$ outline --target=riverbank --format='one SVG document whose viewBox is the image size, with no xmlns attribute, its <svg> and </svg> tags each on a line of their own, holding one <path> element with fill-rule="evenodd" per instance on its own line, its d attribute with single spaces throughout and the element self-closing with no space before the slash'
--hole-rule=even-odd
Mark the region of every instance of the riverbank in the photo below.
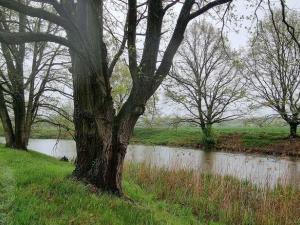
<svg viewBox="0 0 300 225">
<path fill-rule="evenodd" d="M 232 128 L 215 128 L 215 136 L 217 141 L 215 149 L 219 151 L 238 152 L 265 154 L 300 157 L 300 138 L 292 140 L 288 138 L 289 134 L 289 131 L 287 127 L 245 128 L 234 127 Z M 203 148 L 201 141 L 202 137 L 201 136 L 202 134 L 200 130 L 196 128 L 180 128 L 176 129 L 158 128 L 136 128 L 132 139 L 131 140 L 132 143 L 149 145 L 162 145 L 180 147 Z"/>
<path fill-rule="evenodd" d="M 94 189 L 68 178 L 74 168 L 72 164 L 64 162 L 33 152 L 22 152 L 0 147 L 0 224 L 11 224 L 18 225 L 22 224 L 41 225 L 59 224 L 104 225 L 164 224 L 177 225 L 191 224 L 232 225 L 248 224 L 265 225 L 277 224 L 284 225 L 294 225 L 300 223 L 300 190 L 292 187 L 277 187 L 273 190 L 268 189 L 260 190 L 253 186 L 248 182 L 240 182 L 230 177 L 223 177 L 208 175 L 201 175 L 194 172 L 182 171 L 168 171 L 163 169 L 151 168 L 146 165 L 133 165 L 128 163 L 125 167 L 124 188 L 126 195 L 134 202 L 124 199 L 120 199 L 106 194 L 96 193 Z"/>
<path fill-rule="evenodd" d="M 253 153 L 286 156 L 300 157 L 300 138 L 292 140 L 288 138 L 289 134 L 289 127 L 268 127 L 260 128 L 254 127 L 250 128 L 242 127 L 229 127 L 227 128 L 215 128 L 214 130 L 217 142 L 216 146 L 216 150 L 220 151 Z M 188 147 L 202 149 L 201 136 L 202 134 L 200 129 L 192 127 L 186 128 L 181 127 L 177 129 L 173 128 L 136 128 L 133 136 L 131 140 L 131 144 L 156 145 L 170 146 L 177 147 Z M 63 139 L 72 139 L 69 133 L 64 131 L 58 132 L 57 128 L 51 127 L 44 128 L 40 127 L 35 127 L 32 132 L 32 138 L 43 139 L 54 139 L 58 138 Z M 0 136 L 3 135 L 0 128 Z"/>
</svg>

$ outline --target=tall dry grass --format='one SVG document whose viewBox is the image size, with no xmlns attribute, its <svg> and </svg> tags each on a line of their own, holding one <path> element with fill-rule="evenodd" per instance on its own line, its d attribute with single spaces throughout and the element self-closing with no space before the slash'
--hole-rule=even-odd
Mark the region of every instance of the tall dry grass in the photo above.
<svg viewBox="0 0 300 225">
<path fill-rule="evenodd" d="M 132 180 L 138 184 L 144 190 L 154 194 L 155 198 L 169 202 L 178 204 L 192 211 L 193 215 L 198 219 L 206 223 L 213 221 L 217 224 L 240 225 L 300 225 L 300 190 L 294 187 L 283 187 L 278 185 L 274 189 L 264 188 L 266 189 L 259 188 L 247 182 L 242 182 L 230 177 L 221 177 L 216 175 L 204 174 L 194 171 L 171 169 L 165 169 L 153 167 L 146 164 L 126 164 L 125 169 L 125 175 L 128 180 Z"/>
</svg>

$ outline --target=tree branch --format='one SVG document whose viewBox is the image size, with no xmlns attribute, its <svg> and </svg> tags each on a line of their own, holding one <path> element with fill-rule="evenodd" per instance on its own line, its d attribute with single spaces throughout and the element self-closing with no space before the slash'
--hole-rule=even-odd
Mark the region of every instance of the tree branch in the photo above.
<svg viewBox="0 0 300 225">
<path fill-rule="evenodd" d="M 191 20 L 198 16 L 199 16 L 210 9 L 216 6 L 224 4 L 233 1 L 231 0 L 216 0 L 214 1 L 209 3 L 204 6 L 198 10 L 193 13 L 190 14 L 190 18 L 189 19 Z"/>
<path fill-rule="evenodd" d="M 18 44 L 34 42 L 51 42 L 60 44 L 68 47 L 77 52 L 80 52 L 76 47 L 71 44 L 68 40 L 62 37 L 57 36 L 45 33 L 33 32 L 8 32 L 0 31 L 0 42 L 7 44 Z"/>
<path fill-rule="evenodd" d="M 21 13 L 32 17 L 36 17 L 42 19 L 43 19 L 56 24 L 64 28 L 69 30 L 73 30 L 72 24 L 67 20 L 65 18 L 61 17 L 42 9 L 36 8 L 19 3 L 13 0 L 0 0 L 0 6 L 2 6 L 8 9 L 10 9 Z"/>
<path fill-rule="evenodd" d="M 295 42 L 297 45 L 300 51 L 300 41 L 297 39 L 295 31 L 295 28 L 288 23 L 286 19 L 286 13 L 285 8 L 286 8 L 284 0 L 280 0 L 281 5 L 282 19 L 283 22 L 286 26 L 288 31 L 292 38 Z"/>
</svg>

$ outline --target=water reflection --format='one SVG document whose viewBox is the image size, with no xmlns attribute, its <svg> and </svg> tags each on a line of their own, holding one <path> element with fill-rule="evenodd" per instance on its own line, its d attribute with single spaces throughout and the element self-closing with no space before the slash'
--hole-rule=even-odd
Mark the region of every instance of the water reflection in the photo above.
<svg viewBox="0 0 300 225">
<path fill-rule="evenodd" d="M 161 166 L 169 168 L 182 168 L 191 169 L 199 171 L 207 171 L 221 175 L 230 175 L 241 179 L 250 181 L 260 186 L 267 186 L 274 187 L 277 183 L 294 185 L 300 187 L 300 161 L 294 159 L 255 155 L 218 152 L 206 152 L 197 150 L 189 149 L 172 148 L 159 146 L 153 147 L 138 145 L 130 146 L 127 156 L 127 159 L 135 162 L 146 162 L 156 166 Z"/>
<path fill-rule="evenodd" d="M 300 160 L 289 158 L 283 158 L 268 156 L 253 155 L 238 153 L 210 152 L 206 152 L 199 150 L 167 147 L 163 146 L 153 146 L 133 145 L 128 147 L 128 152 L 126 156 L 126 160 L 140 163 L 144 162 L 149 163 L 154 166 L 176 169 L 176 168 L 191 169 L 203 172 L 204 171 L 208 171 L 215 174 L 224 175 L 230 175 L 243 180 L 248 180 L 260 186 L 268 186 L 273 187 L 278 183 L 285 185 L 288 184 L 300 187 Z M 75 145 L 74 141 L 66 140 L 62 140 L 57 143 L 56 140 L 50 139 L 31 139 L 28 148 L 44 154 L 59 158 L 65 156 L 73 160 L 76 156 Z M 0 142 L 4 140 L 0 138 Z"/>
</svg>

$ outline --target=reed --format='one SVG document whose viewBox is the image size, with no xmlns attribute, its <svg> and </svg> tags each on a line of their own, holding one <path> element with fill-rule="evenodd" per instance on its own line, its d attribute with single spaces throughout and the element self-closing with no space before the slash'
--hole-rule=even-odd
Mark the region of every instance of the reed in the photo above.
<svg viewBox="0 0 300 225">
<path fill-rule="evenodd" d="M 213 224 L 212 222 L 231 225 L 289 225 L 300 225 L 300 190 L 295 187 L 285 187 L 278 185 L 274 189 L 266 188 L 259 188 L 253 185 L 249 182 L 242 182 L 230 177 L 221 177 L 216 175 L 206 174 L 202 174 L 197 171 L 158 168 L 145 164 L 126 164 L 125 169 L 127 179 L 132 179 L 136 183 L 144 190 L 155 195 L 156 199 L 178 204 L 192 211 L 193 215 L 200 221 L 204 221 L 207 224 Z"/>
</svg>

